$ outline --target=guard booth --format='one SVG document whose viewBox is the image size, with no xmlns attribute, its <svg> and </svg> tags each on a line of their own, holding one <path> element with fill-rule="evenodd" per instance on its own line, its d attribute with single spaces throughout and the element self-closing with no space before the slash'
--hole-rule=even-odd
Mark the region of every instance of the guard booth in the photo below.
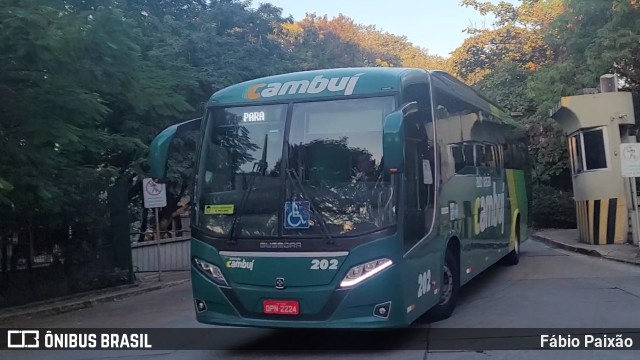
<svg viewBox="0 0 640 360">
<path fill-rule="evenodd" d="M 618 78 L 614 75 L 603 75 L 600 80 L 600 89 L 593 89 L 580 95 L 563 97 L 550 116 L 557 121 L 567 136 L 580 241 L 584 243 L 600 245 L 632 242 L 638 244 L 639 229 L 635 177 L 623 177 L 620 149 L 622 143 L 636 143 L 634 111 L 631 92 L 618 92 Z"/>
</svg>

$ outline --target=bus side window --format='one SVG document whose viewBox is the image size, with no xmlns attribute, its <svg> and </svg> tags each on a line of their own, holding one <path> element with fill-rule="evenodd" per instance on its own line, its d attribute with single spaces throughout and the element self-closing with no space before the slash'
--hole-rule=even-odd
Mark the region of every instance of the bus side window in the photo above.
<svg viewBox="0 0 640 360">
<path fill-rule="evenodd" d="M 457 144 L 453 144 L 450 146 L 451 152 L 451 154 L 453 158 L 455 169 L 455 173 L 460 173 L 460 172 L 464 167 L 464 157 L 463 153 L 462 146 Z"/>
<path fill-rule="evenodd" d="M 496 166 L 494 151 L 494 146 L 489 144 L 485 144 L 484 147 L 486 166 L 490 167 L 490 168 L 494 169 L 498 166 Z"/>
<path fill-rule="evenodd" d="M 465 175 L 476 174 L 476 161 L 475 156 L 474 145 L 470 143 L 463 143 L 462 146 L 463 158 L 464 162 L 463 163 L 463 167 L 459 173 Z"/>
<path fill-rule="evenodd" d="M 506 157 L 505 157 L 507 164 L 505 167 L 512 169 L 516 169 L 519 168 L 518 161 L 518 155 L 517 151 L 516 144 L 512 143 L 508 143 L 507 146 L 506 153 Z"/>
<path fill-rule="evenodd" d="M 476 144 L 475 146 L 476 162 L 476 166 L 479 167 L 487 167 L 486 158 L 484 150 L 484 146 L 481 144 Z"/>
</svg>

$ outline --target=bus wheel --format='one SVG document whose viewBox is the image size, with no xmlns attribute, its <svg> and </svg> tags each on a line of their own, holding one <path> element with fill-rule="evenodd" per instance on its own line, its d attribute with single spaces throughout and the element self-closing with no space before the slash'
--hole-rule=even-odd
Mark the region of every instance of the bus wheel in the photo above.
<svg viewBox="0 0 640 360">
<path fill-rule="evenodd" d="M 443 320 L 449 318 L 452 314 L 456 306 L 458 299 L 460 286 L 459 265 L 455 254 L 449 249 L 447 252 L 443 269 L 442 285 L 440 288 L 440 299 L 439 303 L 426 313 L 426 317 L 431 322 Z"/>
<path fill-rule="evenodd" d="M 510 266 L 517 265 L 519 262 L 520 244 L 520 227 L 516 225 L 516 239 L 513 250 L 503 258 L 503 263 Z"/>
</svg>

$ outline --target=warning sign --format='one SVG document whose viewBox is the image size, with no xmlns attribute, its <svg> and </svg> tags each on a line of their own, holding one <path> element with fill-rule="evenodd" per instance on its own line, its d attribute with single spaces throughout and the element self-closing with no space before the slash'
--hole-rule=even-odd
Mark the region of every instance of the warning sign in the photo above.
<svg viewBox="0 0 640 360">
<path fill-rule="evenodd" d="M 145 208 L 161 208 L 167 206 L 166 193 L 166 188 L 165 184 L 160 184 L 155 182 L 150 178 L 143 179 L 143 184 L 144 204 Z"/>
<path fill-rule="evenodd" d="M 623 143 L 620 148 L 621 167 L 622 177 L 640 177 L 640 144 L 636 143 Z"/>
<path fill-rule="evenodd" d="M 207 215 L 232 214 L 234 213 L 234 207 L 233 203 L 228 205 L 205 205 L 204 214 Z"/>
</svg>

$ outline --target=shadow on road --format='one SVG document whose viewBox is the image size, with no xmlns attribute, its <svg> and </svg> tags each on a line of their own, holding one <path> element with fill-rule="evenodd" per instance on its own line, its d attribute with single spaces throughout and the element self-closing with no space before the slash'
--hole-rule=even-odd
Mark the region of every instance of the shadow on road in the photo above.
<svg viewBox="0 0 640 360">
<path fill-rule="evenodd" d="M 429 346 L 429 321 L 423 316 L 408 328 L 370 330 L 296 329 L 269 330 L 263 334 L 229 349 L 233 353 L 247 355 L 253 352 L 260 352 L 269 351 L 270 356 L 295 356 L 295 351 L 321 351 L 325 354 L 333 352 L 368 353 L 373 352 L 405 350 L 427 350 Z M 496 264 L 488 269 L 461 289 L 460 303 L 472 297 L 494 280 L 506 268 L 500 264 Z"/>
<path fill-rule="evenodd" d="M 296 356 L 296 352 L 303 351 L 321 351 L 326 354 L 348 351 L 353 354 L 405 350 L 429 350 L 430 324 L 427 318 L 422 316 L 408 328 L 369 330 L 323 329 L 261 329 L 253 333 L 251 338 L 239 339 L 231 346 L 226 349 L 232 354 L 241 355 L 247 355 L 269 352 L 270 356 Z M 463 304 L 478 296 L 480 292 L 496 281 L 498 277 L 510 268 L 499 263 L 490 267 L 480 274 L 461 289 L 459 303 Z M 526 257 L 526 253 L 524 252 L 520 255 Z"/>
<path fill-rule="evenodd" d="M 289 351 L 321 351 L 325 354 L 333 352 L 340 352 L 349 351 L 353 353 L 361 353 L 404 350 L 427 350 L 428 328 L 411 328 L 409 329 L 359 330 L 333 330 L 329 329 L 297 330 L 272 330 L 270 334 L 253 340 L 231 349 L 230 352 L 246 355 L 251 352 L 260 352 L 269 351 L 270 355 L 277 356 L 294 355 Z"/>
</svg>

